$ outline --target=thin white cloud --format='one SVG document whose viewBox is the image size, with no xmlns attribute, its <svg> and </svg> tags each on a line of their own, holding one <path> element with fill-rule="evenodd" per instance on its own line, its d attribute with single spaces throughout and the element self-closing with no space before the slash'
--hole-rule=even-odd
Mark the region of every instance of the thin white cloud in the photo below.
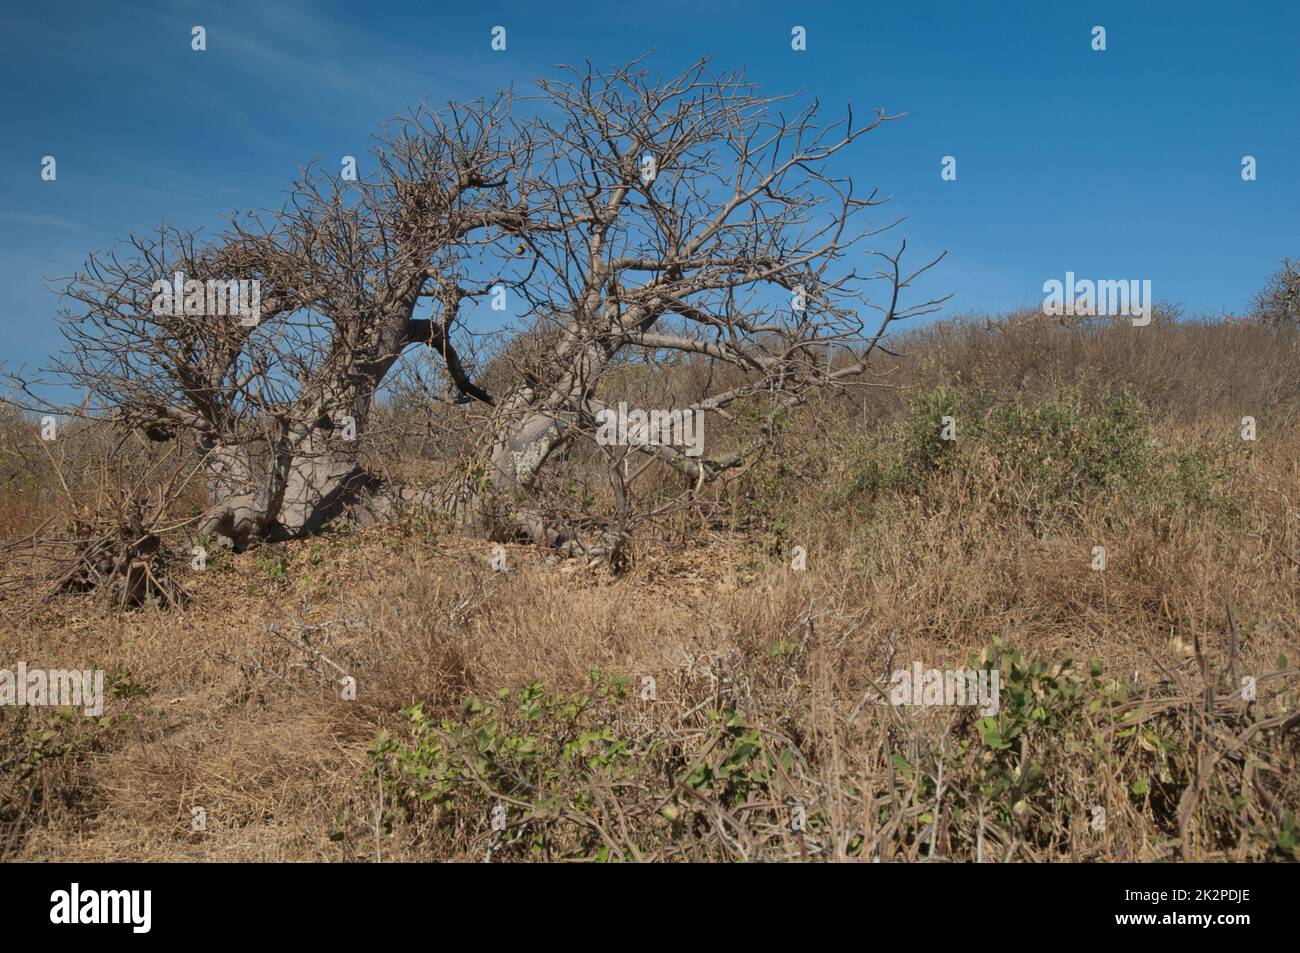
<svg viewBox="0 0 1300 953">
<path fill-rule="evenodd" d="M 85 227 L 83 223 L 71 221 L 60 217 L 47 215 L 37 215 L 19 212 L 0 210 L 0 221 L 11 223 L 26 227 L 69 229 L 77 229 Z"/>
</svg>

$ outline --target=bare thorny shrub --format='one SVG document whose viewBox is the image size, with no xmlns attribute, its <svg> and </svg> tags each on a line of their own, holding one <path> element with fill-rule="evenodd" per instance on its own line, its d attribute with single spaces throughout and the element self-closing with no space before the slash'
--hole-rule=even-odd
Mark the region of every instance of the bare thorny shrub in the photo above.
<svg viewBox="0 0 1300 953">
<path fill-rule="evenodd" d="M 9 612 L 30 612 L 57 595 L 86 592 L 113 608 L 122 609 L 152 603 L 164 608 L 177 608 L 186 597 L 177 570 L 189 559 L 177 553 L 175 545 L 195 520 L 184 513 L 192 499 L 197 469 L 173 447 L 153 447 L 138 434 L 91 422 L 66 426 L 55 440 L 43 440 L 26 427 L 17 432 L 29 436 L 21 450 L 31 468 L 43 475 L 39 491 L 45 516 L 32 532 L 0 543 L 0 590 Z"/>
<path fill-rule="evenodd" d="M 1270 279 L 1266 287 L 1255 298 L 1255 314 L 1264 323 L 1272 327 L 1293 329 L 1300 325 L 1300 260 L 1287 258 L 1282 260 L 1281 267 Z"/>
</svg>

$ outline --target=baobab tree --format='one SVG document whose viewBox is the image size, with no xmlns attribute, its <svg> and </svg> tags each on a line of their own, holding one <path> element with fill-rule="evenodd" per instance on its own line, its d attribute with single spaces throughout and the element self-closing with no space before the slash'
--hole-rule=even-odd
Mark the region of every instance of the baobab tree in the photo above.
<svg viewBox="0 0 1300 953">
<path fill-rule="evenodd" d="M 895 118 L 879 110 L 862 123 L 851 112 L 823 122 L 819 105 L 761 93 L 738 72 L 715 77 L 703 61 L 669 79 L 653 79 L 641 61 L 608 71 L 569 68 L 525 99 L 511 95 L 435 110 L 422 106 L 384 126 L 367 173 L 350 182 L 308 167 L 279 210 L 236 216 L 212 241 L 170 226 L 91 259 L 63 288 L 65 353 L 50 371 L 61 382 L 89 392 L 85 411 L 162 440 L 192 441 L 211 500 L 198 532 L 246 542 L 308 535 L 342 512 L 402 495 L 360 463 L 377 394 L 407 348 L 421 347 L 477 434 L 476 450 L 420 501 L 499 536 L 518 534 L 572 551 L 609 554 L 620 546 L 629 521 L 623 456 L 636 453 L 682 473 L 693 493 L 754 457 L 775 435 L 775 416 L 862 374 L 893 322 L 936 309 L 937 299 L 905 307 L 900 294 L 932 261 L 909 273 L 902 264 L 904 241 L 879 249 L 872 242 L 897 223 L 871 217 L 885 200 L 834 171 L 841 152 Z M 674 354 L 706 368 L 702 384 L 678 410 L 716 419 L 745 407 L 765 421 L 742 446 L 696 456 L 664 442 L 637 442 L 616 452 L 597 441 L 598 419 L 618 398 L 614 368 L 660 361 Z M 538 480 L 558 450 L 580 441 L 599 445 L 617 478 L 620 516 L 585 528 L 561 517 Z M 261 314 L 212 317 L 158 306 L 159 288 L 176 275 L 195 283 L 256 280 Z M 518 341 L 504 346 L 489 386 L 467 321 L 485 296 L 508 297 L 523 320 Z"/>
</svg>

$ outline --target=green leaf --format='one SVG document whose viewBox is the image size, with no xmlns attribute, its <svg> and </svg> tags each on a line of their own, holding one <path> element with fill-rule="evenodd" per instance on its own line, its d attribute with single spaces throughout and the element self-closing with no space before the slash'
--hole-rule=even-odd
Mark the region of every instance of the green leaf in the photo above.
<svg viewBox="0 0 1300 953">
<path fill-rule="evenodd" d="M 981 740 L 986 747 L 995 750 L 1004 750 L 1010 746 L 1009 742 L 1004 738 L 999 728 L 997 719 L 990 716 L 985 716 L 977 721 L 976 726 L 981 736 Z"/>
</svg>

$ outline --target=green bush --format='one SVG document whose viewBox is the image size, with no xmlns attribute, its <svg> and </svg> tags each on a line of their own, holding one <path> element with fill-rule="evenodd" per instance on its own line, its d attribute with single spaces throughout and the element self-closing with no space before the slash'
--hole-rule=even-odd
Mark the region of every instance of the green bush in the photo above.
<svg viewBox="0 0 1300 953">
<path fill-rule="evenodd" d="M 1172 451 L 1161 447 L 1151 412 L 1135 397 L 1124 391 L 1088 395 L 1077 389 L 1050 398 L 992 396 L 946 383 L 917 394 L 907 417 L 857 439 L 847 450 L 847 478 L 829 491 L 831 506 L 870 507 L 890 495 L 940 499 L 933 491 L 934 479 L 953 472 L 971 475 L 989 500 L 1034 525 L 1067 518 L 1097 498 L 1127 493 L 1157 505 L 1168 517 L 1176 511 L 1232 510 L 1232 503 L 1223 488 L 1229 468 L 1202 446 Z M 956 440 L 943 439 L 943 417 L 955 419 Z"/>
<path fill-rule="evenodd" d="M 722 855 L 720 843 L 708 844 L 706 833 L 717 823 L 717 811 L 774 801 L 776 776 L 795 763 L 790 747 L 774 746 L 732 709 L 706 709 L 703 730 L 692 732 L 706 757 L 692 759 L 677 732 L 628 719 L 640 702 L 627 696 L 627 677 L 607 677 L 595 671 L 592 691 L 561 695 L 533 682 L 515 694 L 503 689 L 492 703 L 469 698 L 459 717 L 435 724 L 418 704 L 402 710 L 400 737 L 384 732 L 370 751 L 371 767 L 392 806 L 382 821 L 391 834 L 397 821 L 432 827 L 432 835 L 452 840 L 465 834 L 500 858 L 635 860 L 673 844 L 704 844 L 702 854 Z M 780 822 L 774 811 L 764 810 L 770 824 Z M 820 823 L 810 811 L 810 828 Z"/>
<path fill-rule="evenodd" d="M 1101 804 L 1117 827 L 1176 835 L 1193 807 L 1204 842 L 1214 849 L 1233 848 L 1248 831 L 1256 846 L 1280 857 L 1293 857 L 1298 839 L 1293 818 L 1282 819 L 1250 794 L 1248 756 L 1224 757 L 1214 767 L 1223 785 L 1205 788 L 1194 805 L 1185 798 L 1206 770 L 1198 752 L 1223 749 L 1259 721 L 1250 708 L 1233 699 L 1206 709 L 1206 692 L 1165 684 L 1135 694 L 1126 682 L 1104 677 L 1098 660 L 1081 670 L 1068 659 L 1034 661 L 996 641 L 968 665 L 999 673 L 998 708 L 990 714 L 965 705 L 939 716 L 947 727 L 937 734 L 911 705 L 880 714 L 881 760 L 846 765 L 824 740 L 870 729 L 863 703 L 819 721 L 791 695 L 772 696 L 776 682 L 805 663 L 803 641 L 774 641 L 748 670 L 765 697 L 743 714 L 711 694 L 648 704 L 628 694 L 627 680 L 593 673 L 592 691 L 561 695 L 535 683 L 487 702 L 469 699 L 458 715 L 435 724 L 418 704 L 402 710 L 398 731 L 381 735 L 370 751 L 370 771 L 383 790 L 382 829 L 396 835 L 399 826 L 433 855 L 587 861 L 812 859 L 829 856 L 836 846 L 849 856 L 916 857 L 934 853 L 956 860 L 1007 855 L 1013 844 L 1038 860 L 1070 856 L 1082 838 L 1095 843 L 1098 832 L 1087 827 Z M 1284 743 L 1277 720 L 1250 740 L 1252 756 L 1266 757 Z M 863 826 L 847 805 L 869 805 L 875 824 Z M 1204 717 L 1185 718 L 1190 705 Z"/>
</svg>

